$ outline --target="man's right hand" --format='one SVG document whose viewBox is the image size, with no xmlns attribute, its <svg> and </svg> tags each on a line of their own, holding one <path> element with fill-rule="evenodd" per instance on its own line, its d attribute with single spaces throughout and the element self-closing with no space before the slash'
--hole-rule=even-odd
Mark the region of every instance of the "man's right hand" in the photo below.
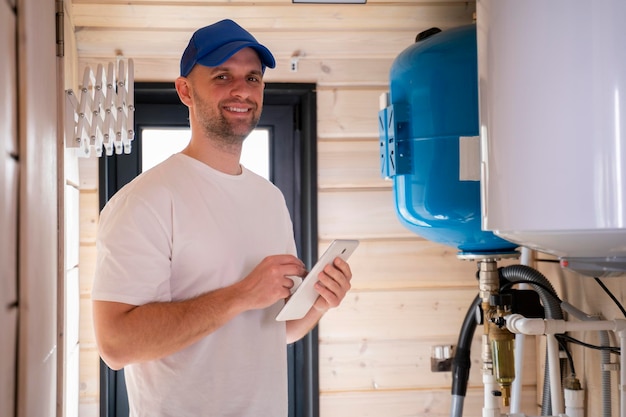
<svg viewBox="0 0 626 417">
<path fill-rule="evenodd" d="M 235 285 L 246 300 L 250 309 L 260 309 L 265 308 L 273 304 L 278 300 L 287 298 L 291 293 L 290 289 L 294 284 L 293 280 L 287 276 L 297 276 L 304 277 L 306 274 L 305 264 L 294 255 L 284 255 L 273 255 L 265 258 L 242 280 Z"/>
</svg>

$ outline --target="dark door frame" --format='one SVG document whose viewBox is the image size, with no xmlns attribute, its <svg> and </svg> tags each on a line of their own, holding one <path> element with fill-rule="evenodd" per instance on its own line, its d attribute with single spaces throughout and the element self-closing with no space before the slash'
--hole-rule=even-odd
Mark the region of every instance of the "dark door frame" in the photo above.
<svg viewBox="0 0 626 417">
<path fill-rule="evenodd" d="M 291 212 L 299 256 L 310 269 L 318 256 L 317 243 L 317 167 L 316 96 L 314 84 L 268 83 L 265 88 L 264 109 L 258 126 L 271 128 L 276 137 L 292 137 L 293 141 L 283 142 L 283 146 L 271 146 L 270 179 L 282 190 Z M 100 184 L 100 210 L 115 192 L 141 172 L 141 130 L 143 126 L 188 127 L 188 109 L 181 104 L 172 83 L 135 83 L 135 130 L 137 137 L 132 146 L 137 149 L 129 155 L 115 155 L 111 157 L 102 157 L 99 164 Z M 288 346 L 289 380 L 289 417 L 319 417 L 318 331 L 317 327 L 301 340 Z M 101 361 L 100 384 L 100 417 L 124 417 L 128 415 L 128 406 L 123 372 L 113 371 Z"/>
</svg>

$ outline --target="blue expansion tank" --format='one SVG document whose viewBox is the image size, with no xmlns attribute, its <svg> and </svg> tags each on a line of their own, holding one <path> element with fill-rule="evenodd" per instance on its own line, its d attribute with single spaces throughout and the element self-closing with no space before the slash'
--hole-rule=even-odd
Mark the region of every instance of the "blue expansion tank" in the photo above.
<svg viewBox="0 0 626 417">
<path fill-rule="evenodd" d="M 456 248 L 463 254 L 510 253 L 518 246 L 481 229 L 480 158 L 476 26 L 469 25 L 443 31 L 435 30 L 400 53 L 393 63 L 390 72 L 390 105 L 379 113 L 381 160 L 381 176 L 392 178 L 396 212 L 402 224 L 415 233 L 429 240 Z"/>
</svg>

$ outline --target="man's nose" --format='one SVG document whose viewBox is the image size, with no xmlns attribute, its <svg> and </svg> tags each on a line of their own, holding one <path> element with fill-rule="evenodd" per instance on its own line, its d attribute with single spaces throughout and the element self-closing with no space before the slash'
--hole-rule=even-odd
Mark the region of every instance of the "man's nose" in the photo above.
<svg viewBox="0 0 626 417">
<path fill-rule="evenodd" d="M 231 91 L 231 95 L 239 97 L 246 97 L 250 96 L 252 87 L 248 84 L 247 79 L 243 78 L 238 78 L 233 81 Z"/>
</svg>

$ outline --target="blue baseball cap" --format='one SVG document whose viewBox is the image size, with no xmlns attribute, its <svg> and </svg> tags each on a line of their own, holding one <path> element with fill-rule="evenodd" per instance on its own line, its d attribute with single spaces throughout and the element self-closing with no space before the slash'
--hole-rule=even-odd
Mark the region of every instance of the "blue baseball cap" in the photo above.
<svg viewBox="0 0 626 417">
<path fill-rule="evenodd" d="M 180 64 L 180 76 L 187 76 L 196 63 L 204 66 L 213 67 L 220 65 L 241 49 L 248 47 L 253 48 L 258 54 L 262 64 L 262 69 L 264 72 L 266 67 L 275 68 L 275 60 L 269 49 L 262 45 L 247 31 L 232 20 L 226 19 L 197 30 L 190 39 L 189 43 L 182 56 Z"/>
</svg>

